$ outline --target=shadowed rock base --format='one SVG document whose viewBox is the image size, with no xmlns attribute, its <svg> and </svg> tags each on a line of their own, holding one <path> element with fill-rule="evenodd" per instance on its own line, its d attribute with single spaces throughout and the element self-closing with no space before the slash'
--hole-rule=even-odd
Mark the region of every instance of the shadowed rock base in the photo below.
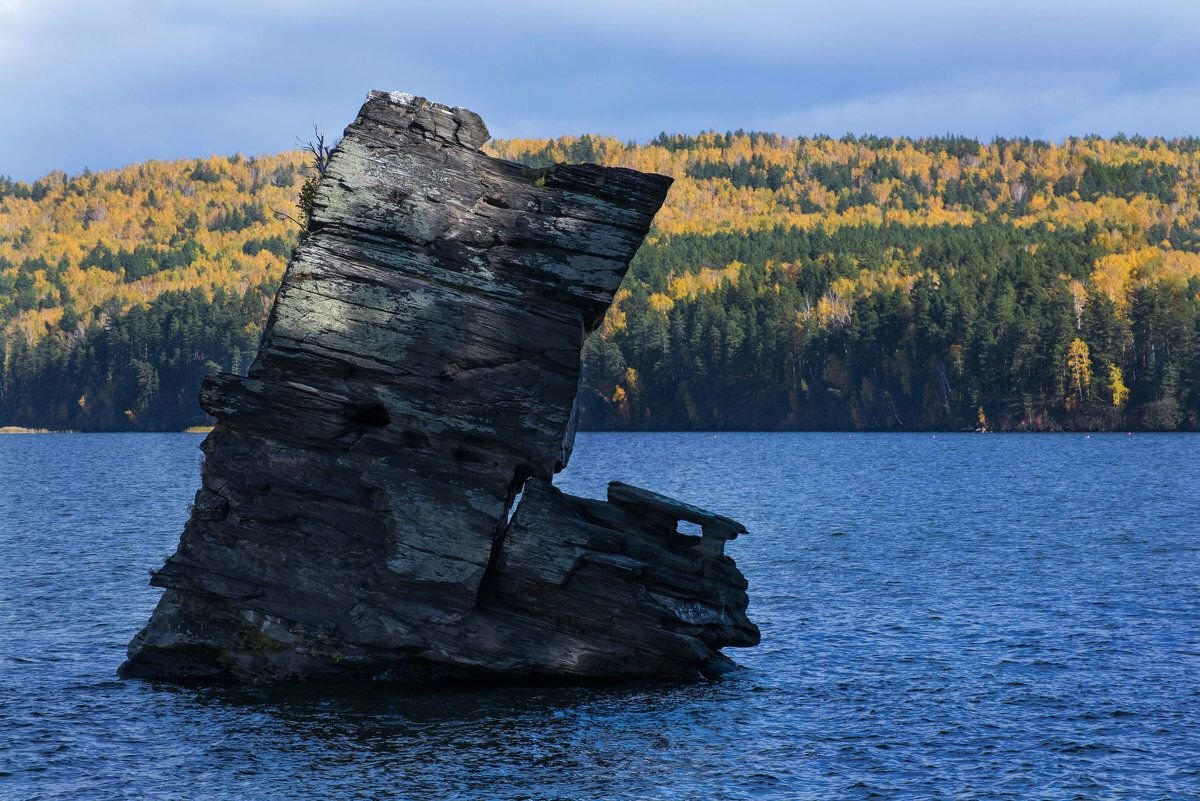
<svg viewBox="0 0 1200 801">
<path fill-rule="evenodd" d="M 666 177 L 586 164 L 532 171 L 481 153 L 488 132 L 476 114 L 404 94 L 373 92 L 336 150 L 318 190 L 309 232 L 293 255 L 248 377 L 220 375 L 205 381 L 200 403 L 218 422 L 203 444 L 202 484 L 178 548 L 151 581 L 166 591 L 147 625 L 131 642 L 121 676 L 212 681 L 352 680 L 439 681 L 642 678 L 694 679 L 719 674 L 732 664 L 719 649 L 757 644 L 758 630 L 746 617 L 746 582 L 722 548 L 744 528 L 736 522 L 627 485 L 611 484 L 608 502 L 566 496 L 549 484 L 571 455 L 582 342 L 603 317 L 670 184 Z M 679 533 L 680 519 L 702 526 L 702 537 Z"/>
</svg>

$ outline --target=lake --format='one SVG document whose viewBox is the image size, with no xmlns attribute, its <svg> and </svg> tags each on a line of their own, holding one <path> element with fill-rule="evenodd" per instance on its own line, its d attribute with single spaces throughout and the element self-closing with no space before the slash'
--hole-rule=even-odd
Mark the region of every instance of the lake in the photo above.
<svg viewBox="0 0 1200 801">
<path fill-rule="evenodd" d="M 751 530 L 728 548 L 750 581 L 751 617 L 762 627 L 762 646 L 728 652 L 746 668 L 721 684 L 488 689 L 417 693 L 388 686 L 189 689 L 116 679 L 114 671 L 158 597 L 147 576 L 174 549 L 198 481 L 198 434 L 0 436 L 0 799 L 431 799 L 894 799 L 1179 799 L 1200 796 L 1200 435 L 580 434 L 572 463 L 557 484 L 576 494 L 602 496 L 609 479 L 638 484 L 737 518 Z"/>
</svg>

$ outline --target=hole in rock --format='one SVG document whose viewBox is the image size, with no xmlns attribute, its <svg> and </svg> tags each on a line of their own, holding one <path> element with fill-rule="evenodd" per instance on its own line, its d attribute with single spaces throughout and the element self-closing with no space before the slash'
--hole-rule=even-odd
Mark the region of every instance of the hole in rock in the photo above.
<svg viewBox="0 0 1200 801">
<path fill-rule="evenodd" d="M 511 522 L 523 496 L 525 482 L 522 482 L 519 488 L 513 497 L 512 501 L 509 505 L 506 516 L 506 523 Z"/>
<path fill-rule="evenodd" d="M 532 471 L 525 465 L 520 465 L 515 468 L 514 473 L 509 485 L 508 495 L 504 520 L 501 524 L 500 529 L 501 534 L 506 531 L 508 525 L 514 516 L 523 496 L 525 486 L 532 475 Z"/>
<path fill-rule="evenodd" d="M 685 547 L 693 547 L 699 544 L 701 540 L 703 531 L 701 526 L 695 523 L 683 520 L 678 520 L 676 526 L 676 541 Z"/>
<path fill-rule="evenodd" d="M 390 421 L 390 415 L 384 406 L 378 402 L 355 407 L 350 415 L 350 421 L 362 425 L 374 427 L 386 427 Z"/>
</svg>

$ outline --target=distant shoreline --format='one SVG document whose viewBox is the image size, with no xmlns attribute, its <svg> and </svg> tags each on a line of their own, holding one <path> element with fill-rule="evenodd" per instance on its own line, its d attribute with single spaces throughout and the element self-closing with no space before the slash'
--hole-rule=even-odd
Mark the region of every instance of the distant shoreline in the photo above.
<svg viewBox="0 0 1200 801">
<path fill-rule="evenodd" d="M 0 435 L 63 434 L 96 433 L 176 433 L 207 434 L 213 430 L 213 426 L 192 426 L 185 428 L 182 432 L 164 431 L 97 431 L 81 432 L 77 430 L 58 430 L 42 428 L 30 428 L 18 426 L 0 426 Z"/>
<path fill-rule="evenodd" d="M 1186 429 L 1166 430 L 1136 429 L 1090 430 L 1086 429 L 1064 430 L 1020 430 L 972 431 L 941 429 L 901 430 L 883 430 L 771 429 L 617 429 L 596 428 L 578 430 L 579 434 L 666 434 L 685 433 L 710 435 L 761 434 L 831 434 L 863 435 L 882 434 L 910 435 L 915 434 L 942 435 L 983 434 L 1053 435 L 1117 435 L 1128 436 L 1134 434 L 1196 434 L 1200 432 Z M 0 435 L 91 434 L 169 434 L 173 433 L 208 434 L 213 430 L 213 426 L 192 426 L 182 430 L 102 431 L 59 430 L 13 426 L 0 426 Z"/>
</svg>

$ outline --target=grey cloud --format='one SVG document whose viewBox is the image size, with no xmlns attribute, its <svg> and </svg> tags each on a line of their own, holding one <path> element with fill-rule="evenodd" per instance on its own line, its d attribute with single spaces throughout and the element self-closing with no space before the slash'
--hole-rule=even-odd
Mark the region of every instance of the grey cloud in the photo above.
<svg viewBox="0 0 1200 801">
<path fill-rule="evenodd" d="M 304 0 L 174 2 L 163 0 L 0 0 L 0 136 L 9 145 L 0 156 L 0 172 L 30 180 L 51 169 L 102 168 L 145 159 L 286 149 L 316 121 L 333 131 L 350 119 L 368 88 L 398 88 L 473 108 L 483 114 L 497 137 L 597 132 L 644 140 L 662 130 L 764 128 L 789 133 L 871 132 L 918 135 L 949 132 L 1056 137 L 1086 132 L 1180 135 L 1200 132 L 1200 73 L 1196 47 L 1200 22 L 1191 2 L 987 2 L 848 0 L 837 3 L 612 0 L 603 4 L 518 0 L 506 2 L 387 3 L 347 0 L 337 4 Z"/>
</svg>

